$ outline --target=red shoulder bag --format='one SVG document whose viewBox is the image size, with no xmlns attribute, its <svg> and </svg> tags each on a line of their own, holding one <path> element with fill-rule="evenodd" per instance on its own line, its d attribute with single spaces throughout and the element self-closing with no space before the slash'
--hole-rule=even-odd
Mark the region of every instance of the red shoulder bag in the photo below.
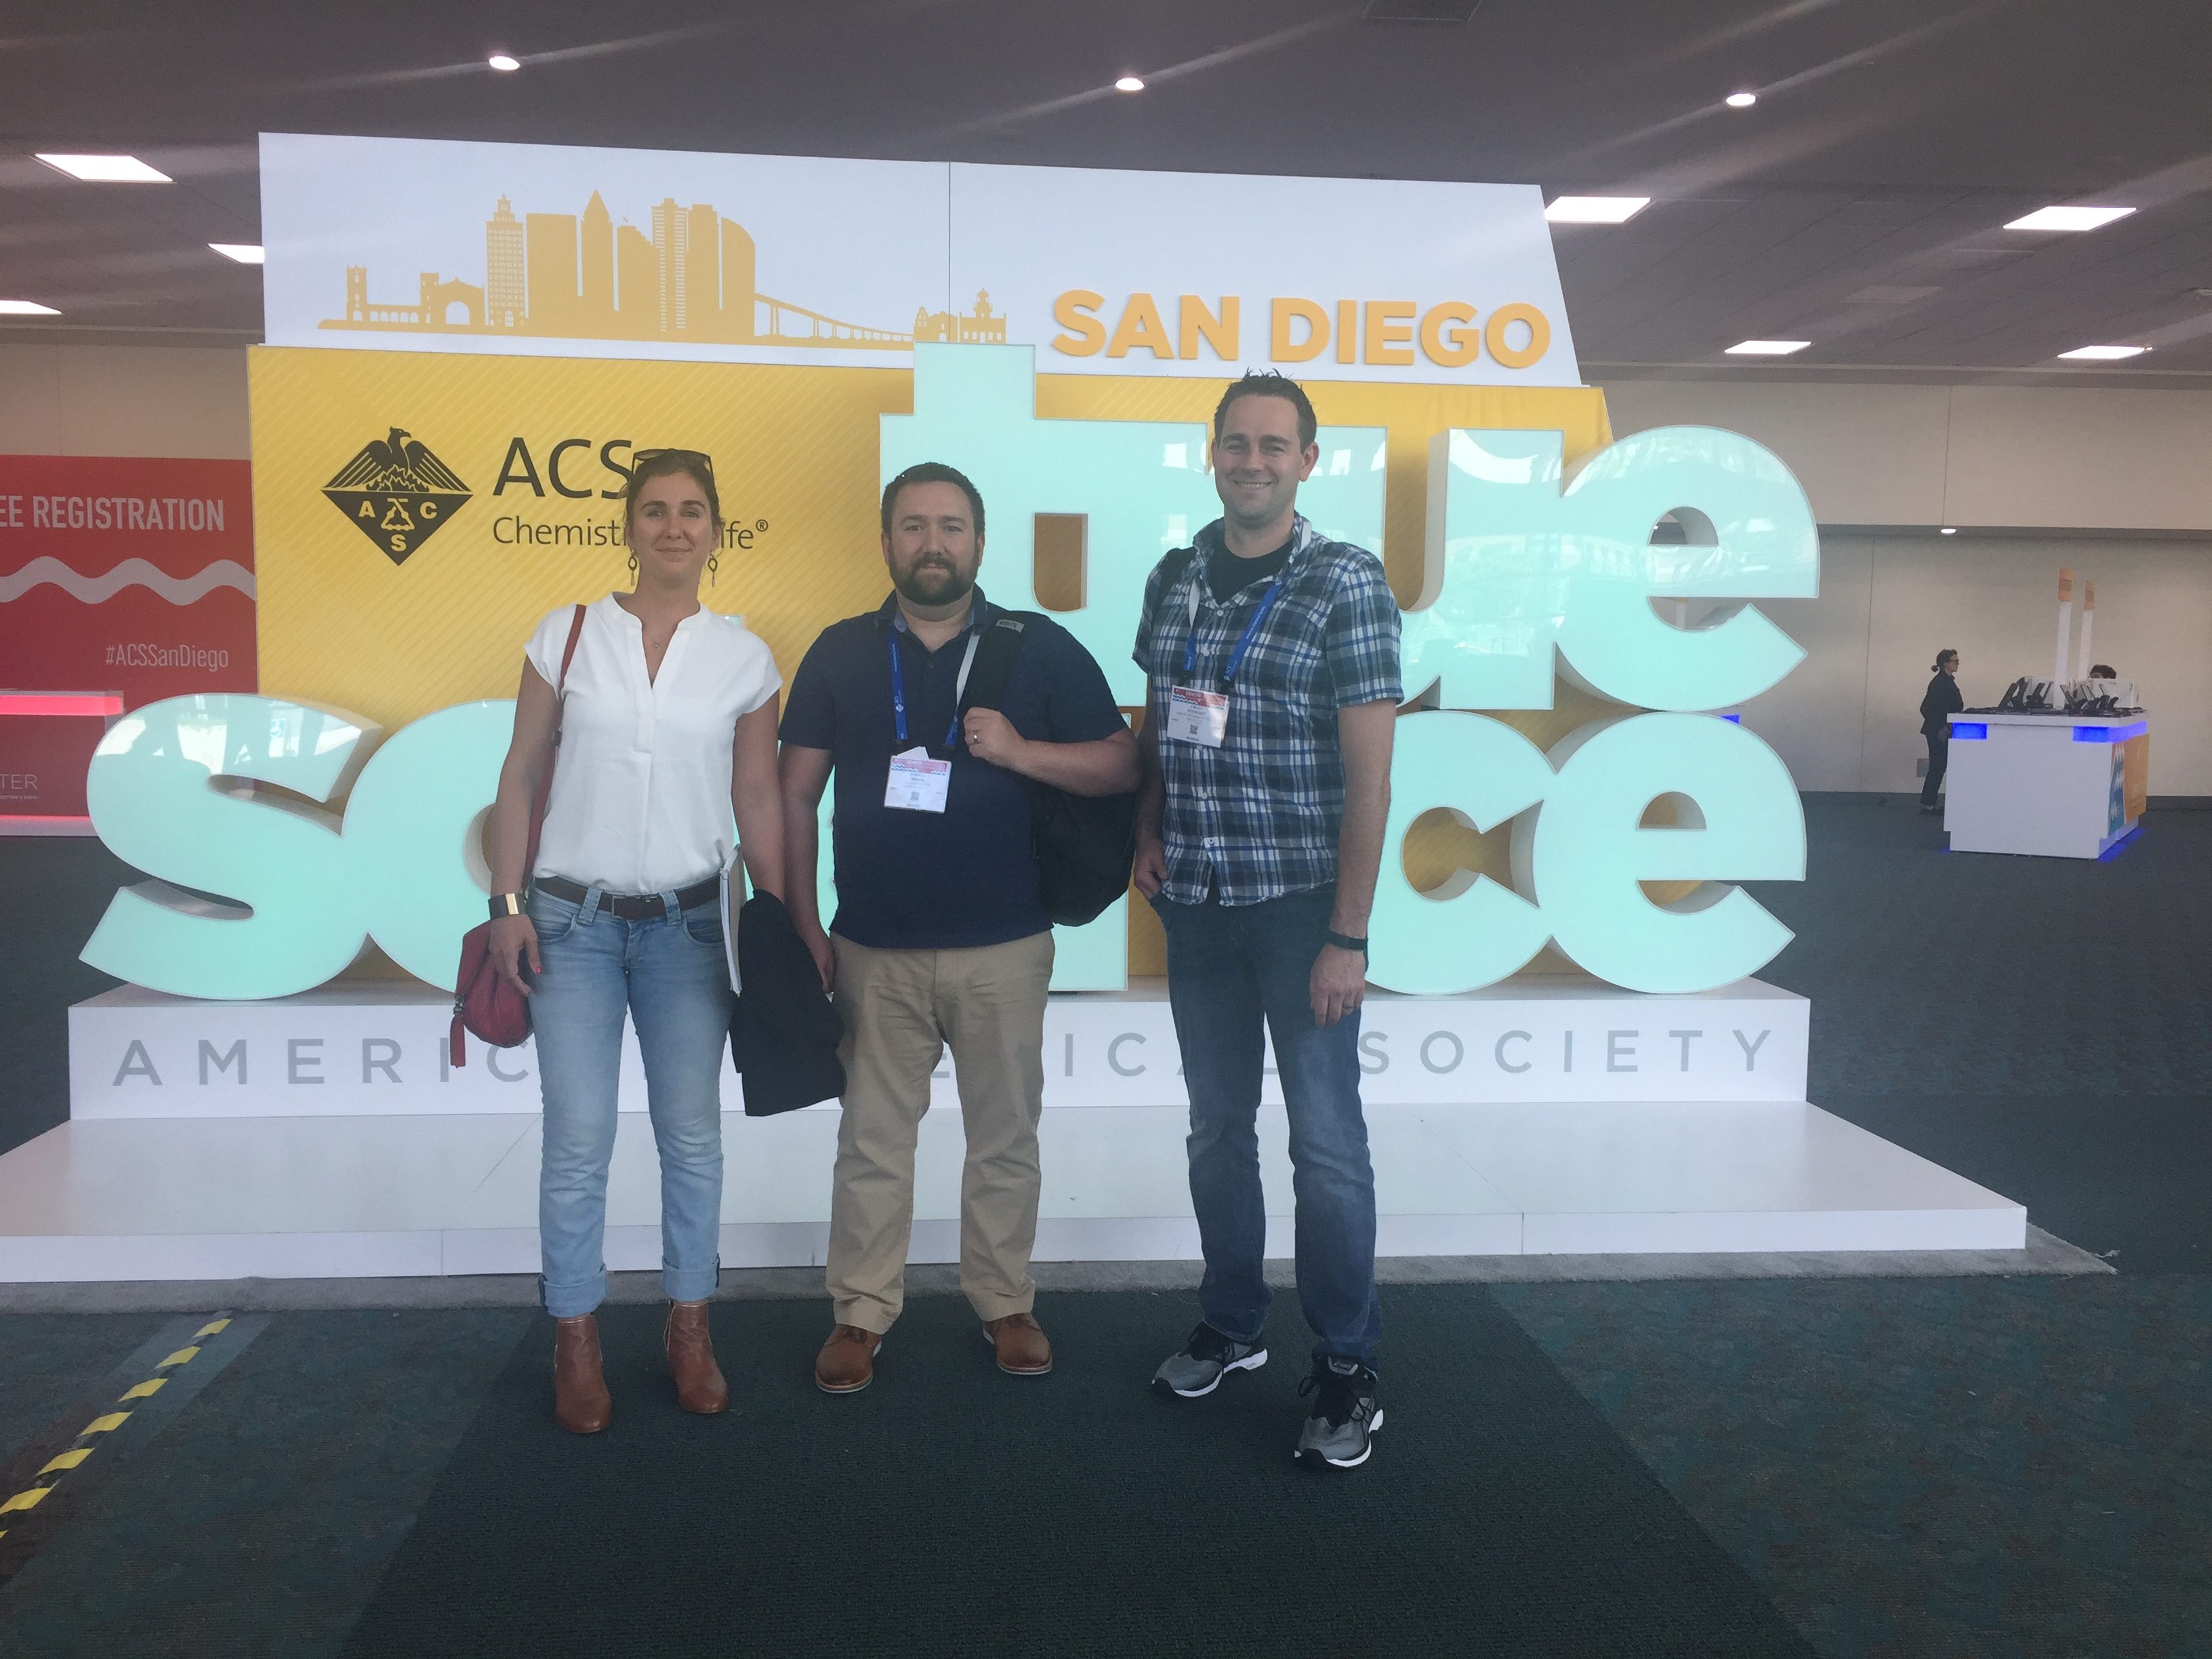
<svg viewBox="0 0 2212 1659">
<path fill-rule="evenodd" d="M 465 1065 L 465 1030 L 495 1048 L 514 1048 L 529 1037 L 532 1024 L 526 998 L 499 977 L 490 957 L 490 923 L 487 921 L 471 928 L 463 937 L 449 1041 L 451 1064 L 457 1068 Z M 556 725 L 553 752 L 535 794 L 531 811 L 524 874 L 526 886 L 534 870 L 561 734 Z M 587 607 L 579 603 L 568 634 L 556 686 L 556 697 L 564 696 L 566 676 L 580 638 Z"/>
</svg>

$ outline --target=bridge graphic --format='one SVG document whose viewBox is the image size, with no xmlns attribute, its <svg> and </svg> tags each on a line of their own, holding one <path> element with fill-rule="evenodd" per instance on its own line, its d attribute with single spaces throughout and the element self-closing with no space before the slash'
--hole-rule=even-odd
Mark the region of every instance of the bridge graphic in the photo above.
<svg viewBox="0 0 2212 1659">
<path fill-rule="evenodd" d="M 599 192 L 594 191 L 581 215 L 516 213 L 504 195 L 486 225 L 485 282 L 481 284 L 422 271 L 411 303 L 371 300 L 367 265 L 347 265 L 343 315 L 322 320 L 321 329 L 862 349 L 910 349 L 915 340 L 1004 343 L 1007 322 L 981 291 L 966 315 L 918 308 L 913 330 L 902 331 L 842 319 L 757 289 L 757 245 L 745 228 L 705 203 L 683 206 L 670 196 L 652 208 L 650 235 L 633 223 L 616 224 Z"/>
</svg>

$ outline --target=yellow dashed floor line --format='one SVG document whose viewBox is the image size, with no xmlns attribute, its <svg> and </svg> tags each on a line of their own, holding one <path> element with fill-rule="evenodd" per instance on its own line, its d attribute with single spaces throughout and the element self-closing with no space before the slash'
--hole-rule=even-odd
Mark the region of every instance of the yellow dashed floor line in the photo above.
<svg viewBox="0 0 2212 1659">
<path fill-rule="evenodd" d="M 31 1485 L 0 1501 L 0 1518 L 35 1510 L 46 1498 L 64 1474 L 85 1462 L 102 1442 L 102 1437 L 114 1431 L 132 1415 L 130 1410 L 112 1410 L 93 1419 L 69 1447 L 42 1466 Z M 165 1385 L 172 1374 L 199 1355 L 203 1340 L 222 1332 L 232 1322 L 230 1314 L 216 1314 L 194 1334 L 191 1344 L 171 1353 L 155 1366 L 154 1373 L 122 1394 L 116 1404 L 149 1398 Z M 7 1528 L 0 1524 L 0 1539 L 7 1535 Z"/>
</svg>

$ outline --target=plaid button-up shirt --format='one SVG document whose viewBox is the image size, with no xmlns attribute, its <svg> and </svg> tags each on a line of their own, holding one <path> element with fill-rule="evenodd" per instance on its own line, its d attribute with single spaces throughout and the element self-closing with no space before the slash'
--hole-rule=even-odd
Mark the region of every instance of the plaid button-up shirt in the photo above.
<svg viewBox="0 0 2212 1659">
<path fill-rule="evenodd" d="M 1152 704 L 1145 741 L 1158 741 L 1164 785 L 1165 896 L 1176 902 L 1202 903 L 1211 892 L 1226 905 L 1251 904 L 1334 882 L 1345 786 L 1336 715 L 1342 707 L 1401 699 L 1400 613 L 1376 555 L 1355 545 L 1328 540 L 1297 516 L 1280 595 L 1255 634 L 1231 686 L 1225 741 L 1217 749 L 1164 738 L 1170 689 L 1179 684 L 1221 691 L 1221 672 L 1269 586 L 1256 581 L 1217 605 L 1206 578 L 1211 559 L 1227 555 L 1218 520 L 1199 532 L 1194 548 L 1169 554 L 1149 576 L 1133 656 L 1151 678 Z M 1197 671 L 1185 676 L 1186 651 L 1195 633 Z"/>
</svg>

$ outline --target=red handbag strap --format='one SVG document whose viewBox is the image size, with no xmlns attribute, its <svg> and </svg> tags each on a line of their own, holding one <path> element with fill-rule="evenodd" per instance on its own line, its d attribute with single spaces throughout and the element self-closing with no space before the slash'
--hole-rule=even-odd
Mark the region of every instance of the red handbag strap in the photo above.
<svg viewBox="0 0 2212 1659">
<path fill-rule="evenodd" d="M 544 816 L 549 804 L 554 767 L 557 761 L 561 735 L 561 722 L 565 717 L 565 681 L 584 626 L 587 607 L 580 603 L 575 605 L 555 689 L 560 703 L 560 714 L 553 736 L 553 750 L 533 799 L 530 820 L 524 877 L 526 886 L 534 875 Z"/>
</svg>

